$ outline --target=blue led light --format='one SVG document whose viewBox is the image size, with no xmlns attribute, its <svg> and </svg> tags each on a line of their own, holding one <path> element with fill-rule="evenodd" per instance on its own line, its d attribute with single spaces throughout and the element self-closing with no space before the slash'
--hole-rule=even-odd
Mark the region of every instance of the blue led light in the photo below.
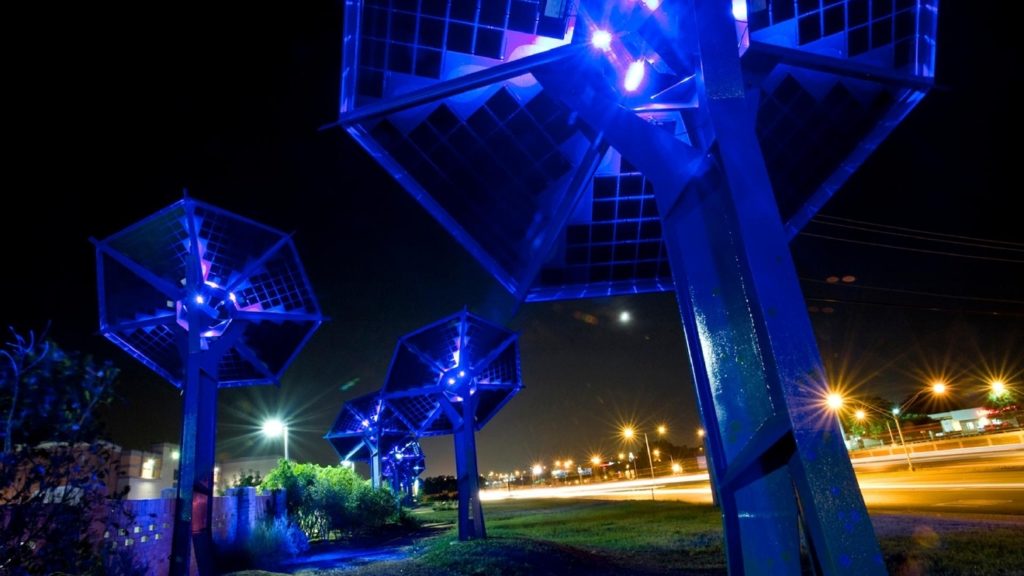
<svg viewBox="0 0 1024 576">
<path fill-rule="evenodd" d="M 626 72 L 623 82 L 623 88 L 628 92 L 635 92 L 640 86 L 644 79 L 646 70 L 646 66 L 644 60 L 636 60 L 630 64 Z"/>
<path fill-rule="evenodd" d="M 607 51 L 611 49 L 612 34 L 606 30 L 596 29 L 591 36 L 591 45 L 596 48 L 603 51 Z"/>
</svg>

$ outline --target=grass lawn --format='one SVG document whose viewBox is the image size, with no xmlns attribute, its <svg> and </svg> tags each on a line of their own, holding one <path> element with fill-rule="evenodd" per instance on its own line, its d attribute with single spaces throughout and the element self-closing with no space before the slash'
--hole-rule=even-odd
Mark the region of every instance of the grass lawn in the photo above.
<svg viewBox="0 0 1024 576">
<path fill-rule="evenodd" d="M 574 574 L 602 576 L 623 575 L 650 576 L 668 574 L 693 575 L 726 575 L 722 529 L 718 510 L 710 506 L 674 502 L 574 500 L 560 499 L 487 503 L 485 509 L 488 539 L 459 543 L 453 527 L 415 541 L 405 559 L 372 563 L 356 567 L 299 572 L 327 576 L 469 576 L 540 576 Z M 872 516 L 889 571 L 894 575 L 1024 575 L 1024 519 L 987 520 L 950 517 L 877 514 Z M 415 514 L 424 523 L 455 523 L 454 510 L 435 511 L 423 508 Z"/>
</svg>

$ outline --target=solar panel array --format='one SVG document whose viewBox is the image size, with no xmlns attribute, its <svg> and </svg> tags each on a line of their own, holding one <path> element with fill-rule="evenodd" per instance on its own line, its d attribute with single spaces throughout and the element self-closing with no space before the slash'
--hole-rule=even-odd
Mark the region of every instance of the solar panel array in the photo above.
<svg viewBox="0 0 1024 576">
<path fill-rule="evenodd" d="M 477 403 L 473 425 L 474 429 L 481 429 L 522 387 L 517 334 L 467 312 L 461 312 L 405 336 L 397 344 L 389 373 L 381 393 L 385 402 L 410 425 L 416 437 L 452 434 L 458 423 L 453 421 L 452 414 L 462 414 L 461 405 L 471 395 Z M 432 381 L 425 381 L 425 374 L 431 375 Z"/>
<path fill-rule="evenodd" d="M 588 39 L 574 36 L 594 29 L 571 2 L 375 0 L 349 3 L 346 22 L 341 123 L 477 258 L 512 292 L 527 300 L 553 300 L 673 289 L 651 185 L 620 153 L 602 146 L 597 129 L 588 125 L 530 73 L 437 97 L 433 102 L 346 124 L 346 114 L 434 85 L 456 86 L 461 78 L 478 70 L 497 69 L 520 58 Z M 757 111 L 755 128 L 783 218 L 791 231 L 798 230 L 918 102 L 934 76 L 936 0 L 770 0 L 737 22 L 741 61 Z M 631 47 L 641 46 L 665 92 L 693 90 L 689 56 L 700 52 L 684 20 L 678 30 L 666 29 L 664 13 L 677 4 L 663 2 L 635 32 Z M 644 120 L 671 130 L 681 142 L 715 155 L 714 134 L 708 132 L 698 98 L 659 98 L 657 107 L 632 97 L 625 100 Z M 579 89 L 610 79 L 586 77 L 570 66 L 563 73 L 579 75 Z M 648 9 L 638 2 L 629 17 Z M 721 178 L 713 169 L 705 177 Z"/>
<path fill-rule="evenodd" d="M 320 323 L 319 309 L 291 239 L 285 234 L 213 206 L 187 198 L 97 243 L 97 258 L 100 281 L 101 329 L 106 337 L 179 388 L 185 377 L 183 352 L 190 329 L 199 330 L 203 350 L 218 346 L 223 341 L 232 343 L 219 352 L 217 376 L 220 387 L 241 386 L 276 382 L 296 353 Z M 189 326 L 189 309 L 200 309 L 201 326 Z M 189 268 L 194 267 L 198 274 L 190 275 Z"/>
</svg>

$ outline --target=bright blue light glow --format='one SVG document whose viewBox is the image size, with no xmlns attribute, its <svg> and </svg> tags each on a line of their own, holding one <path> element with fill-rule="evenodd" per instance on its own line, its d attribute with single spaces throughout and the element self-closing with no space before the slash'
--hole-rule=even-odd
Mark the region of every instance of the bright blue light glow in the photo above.
<svg viewBox="0 0 1024 576">
<path fill-rule="evenodd" d="M 461 371 L 461 369 L 458 374 L 459 377 L 465 377 L 466 374 L 465 371 Z"/>
<path fill-rule="evenodd" d="M 452 377 L 450 377 L 447 382 L 448 382 L 449 385 L 453 385 L 456 383 L 456 379 Z"/>
<path fill-rule="evenodd" d="M 637 90 L 644 78 L 646 67 L 644 60 L 638 60 L 631 63 L 628 68 L 624 79 L 623 86 L 627 92 L 632 92 Z"/>
<path fill-rule="evenodd" d="M 612 35 L 606 30 L 599 29 L 594 31 L 591 37 L 591 43 L 594 47 L 603 51 L 608 51 L 611 45 Z"/>
<path fill-rule="evenodd" d="M 643 0 L 643 3 L 649 10 L 653 11 L 657 9 L 661 4 L 661 0 Z"/>
<path fill-rule="evenodd" d="M 236 296 L 234 292 L 230 292 L 228 296 L 229 296 L 230 301 L 235 302 L 237 302 L 237 300 Z"/>
<path fill-rule="evenodd" d="M 195 302 L 199 304 L 203 304 L 205 300 L 203 296 L 201 295 L 196 295 L 195 298 Z"/>
<path fill-rule="evenodd" d="M 734 18 L 738 21 L 743 22 L 747 22 L 747 7 L 746 0 L 732 0 L 732 11 Z"/>
</svg>

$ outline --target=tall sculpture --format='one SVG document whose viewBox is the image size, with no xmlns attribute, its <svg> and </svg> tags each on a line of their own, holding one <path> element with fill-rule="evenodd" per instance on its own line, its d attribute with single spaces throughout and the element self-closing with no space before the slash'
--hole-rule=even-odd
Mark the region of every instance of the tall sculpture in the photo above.
<svg viewBox="0 0 1024 576">
<path fill-rule="evenodd" d="M 402 337 L 397 344 L 382 392 L 383 399 L 410 428 L 416 438 L 451 434 L 454 438 L 459 508 L 458 525 L 460 540 L 482 538 L 486 536 L 482 507 L 480 502 L 475 433 L 484 427 L 522 387 L 517 334 L 470 313 L 463 311 Z"/>
<path fill-rule="evenodd" d="M 355 0 L 346 4 L 340 115 L 337 121 L 512 293 L 528 301 L 676 290 L 725 528 L 729 569 L 734 574 L 800 574 L 800 528 L 804 530 L 814 564 L 826 574 L 883 574 L 885 567 L 835 420 L 820 416 L 828 385 L 787 244 L 933 86 L 938 0 L 472 0 L 430 0 L 416 4 Z"/>
<path fill-rule="evenodd" d="M 104 336 L 182 391 L 183 399 L 182 430 L 170 573 L 175 576 L 188 574 L 194 549 L 199 575 L 214 574 L 211 557 L 217 389 L 276 383 L 323 320 L 316 300 L 289 235 L 188 197 L 103 240 L 95 240 L 99 294 L 100 329 Z"/>
</svg>

